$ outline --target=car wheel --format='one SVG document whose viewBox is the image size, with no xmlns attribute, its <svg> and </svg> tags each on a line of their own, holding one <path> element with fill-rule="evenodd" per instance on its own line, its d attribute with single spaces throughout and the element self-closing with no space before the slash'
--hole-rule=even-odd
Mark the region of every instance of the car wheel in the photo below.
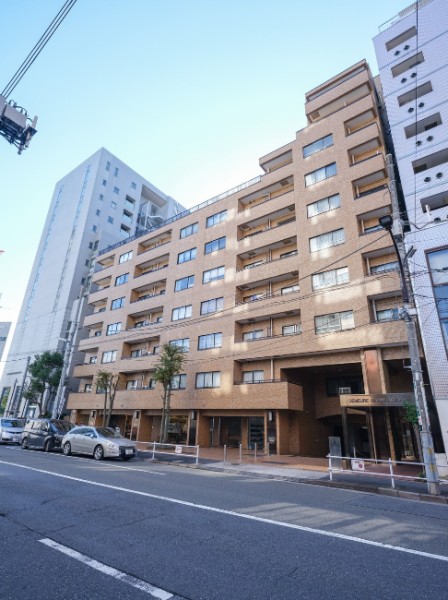
<svg viewBox="0 0 448 600">
<path fill-rule="evenodd" d="M 68 442 L 66 442 L 63 447 L 63 453 L 65 456 L 69 456 L 71 453 L 71 444 Z"/>
<path fill-rule="evenodd" d="M 95 447 L 93 455 L 96 460 L 102 460 L 104 457 L 104 451 L 102 446 L 100 445 L 99 445 Z"/>
<path fill-rule="evenodd" d="M 28 447 L 28 438 L 24 437 L 21 443 L 22 450 L 23 449 L 27 449 Z"/>
<path fill-rule="evenodd" d="M 131 459 L 133 457 L 131 456 L 124 455 L 123 457 L 122 455 L 122 459 L 125 461 L 127 461 Z"/>
<path fill-rule="evenodd" d="M 51 440 L 46 440 L 44 444 L 44 449 L 43 447 L 44 452 L 49 452 L 53 448 Z"/>
</svg>

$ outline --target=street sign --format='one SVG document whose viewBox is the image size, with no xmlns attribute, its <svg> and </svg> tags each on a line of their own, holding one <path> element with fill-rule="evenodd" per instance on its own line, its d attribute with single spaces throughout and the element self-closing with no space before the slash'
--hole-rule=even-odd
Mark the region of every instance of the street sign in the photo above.
<svg viewBox="0 0 448 600">
<path fill-rule="evenodd" d="M 352 459 L 351 462 L 351 467 L 353 471 L 365 471 L 365 464 L 363 460 L 357 459 Z"/>
</svg>

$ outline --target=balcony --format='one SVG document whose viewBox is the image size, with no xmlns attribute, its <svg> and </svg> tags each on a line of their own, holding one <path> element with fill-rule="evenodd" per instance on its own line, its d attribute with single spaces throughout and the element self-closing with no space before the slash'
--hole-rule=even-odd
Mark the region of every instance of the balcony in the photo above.
<svg viewBox="0 0 448 600">
<path fill-rule="evenodd" d="M 156 250 L 165 245 L 171 242 L 171 231 L 159 235 L 143 241 L 139 243 L 138 250 L 138 255 L 144 254 L 144 253 Z"/>
<path fill-rule="evenodd" d="M 248 268 L 239 269 L 236 274 L 235 283 L 240 289 L 254 287 L 259 285 L 263 285 L 268 281 L 280 281 L 292 278 L 298 274 L 298 265 L 299 263 L 297 257 L 298 253 L 296 249 L 286 257 L 272 260 L 266 260 L 261 263 Z"/>
<path fill-rule="evenodd" d="M 351 147 L 348 151 L 348 155 L 351 167 L 355 165 L 370 159 L 380 154 L 382 154 L 381 150 L 383 149 L 381 143 L 380 139 L 377 135 L 376 137 L 361 142 L 355 146 Z"/>
<path fill-rule="evenodd" d="M 249 253 L 260 248 L 272 248 L 279 243 L 279 238 L 286 243 L 288 239 L 292 240 L 297 238 L 297 232 L 296 219 L 295 216 L 279 222 L 274 226 L 267 225 L 265 228 L 249 234 L 238 241 L 238 252 L 239 256 L 243 257 L 245 253 Z"/>
<path fill-rule="evenodd" d="M 104 321 L 104 315 L 105 309 L 103 310 L 97 311 L 92 314 L 86 316 L 84 320 L 84 327 L 87 327 L 92 329 L 97 328 L 101 328 Z"/>
<path fill-rule="evenodd" d="M 382 169 L 363 176 L 357 179 L 353 180 L 353 191 L 355 200 L 380 192 L 384 194 L 384 190 L 388 189 L 388 179 L 385 170 Z M 384 157 L 380 155 L 379 159 L 384 163 Z M 356 165 L 355 168 L 359 168 Z"/>
<path fill-rule="evenodd" d="M 284 166 L 293 162 L 291 143 L 261 158 L 259 162 L 260 166 L 266 173 L 270 173 Z"/>
<path fill-rule="evenodd" d="M 90 292 L 88 297 L 88 301 L 90 305 L 105 305 L 109 294 L 109 290 L 110 286 L 107 286 L 103 288 L 94 292 Z"/>
<path fill-rule="evenodd" d="M 290 176 L 275 182 L 270 185 L 255 191 L 239 199 L 239 212 L 251 209 L 258 205 L 274 199 L 294 189 L 293 175 Z"/>
<path fill-rule="evenodd" d="M 251 340 L 246 341 L 234 342 L 233 346 L 235 355 L 244 356 L 245 359 L 260 359 L 293 356 L 306 351 L 306 348 L 304 348 L 301 336 L 301 325 L 298 324 L 297 332 L 290 334 L 268 335 Z M 254 329 L 258 325 L 254 323 Z"/>
<path fill-rule="evenodd" d="M 99 369 L 98 363 L 84 363 L 82 364 L 76 365 L 74 369 L 73 376 L 77 378 L 88 378 L 92 377 L 96 374 Z"/>
</svg>

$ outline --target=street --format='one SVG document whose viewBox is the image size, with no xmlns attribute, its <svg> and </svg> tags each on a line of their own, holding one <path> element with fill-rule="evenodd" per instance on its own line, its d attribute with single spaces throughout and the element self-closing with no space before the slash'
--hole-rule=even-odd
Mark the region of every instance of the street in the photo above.
<svg viewBox="0 0 448 600">
<path fill-rule="evenodd" d="M 129 463 L 109 460 L 99 462 L 83 457 L 72 457 L 0 445 L 0 537 L 1 559 L 0 594 L 1 600 L 39 600 L 59 598 L 66 600 L 139 599 L 208 600 L 371 599 L 430 599 L 446 597 L 448 582 L 448 506 L 351 491 L 187 468 L 136 459 Z"/>
</svg>

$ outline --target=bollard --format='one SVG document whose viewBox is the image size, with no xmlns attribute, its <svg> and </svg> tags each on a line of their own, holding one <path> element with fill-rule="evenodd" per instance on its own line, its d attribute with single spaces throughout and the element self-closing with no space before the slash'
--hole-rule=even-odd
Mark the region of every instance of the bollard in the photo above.
<svg viewBox="0 0 448 600">
<path fill-rule="evenodd" d="M 388 463 L 389 461 L 389 466 L 391 481 L 391 486 L 394 490 L 395 489 L 395 485 L 393 469 L 393 464 L 391 459 L 389 457 Z"/>
<path fill-rule="evenodd" d="M 226 462 L 227 452 L 227 445 L 224 445 L 224 458 L 223 462 L 225 463 Z"/>
<path fill-rule="evenodd" d="M 257 443 L 255 443 L 254 446 L 254 462 L 258 461 L 257 460 Z"/>
<path fill-rule="evenodd" d="M 239 461 L 241 464 L 242 460 L 242 445 L 240 442 L 239 447 Z"/>
<path fill-rule="evenodd" d="M 329 463 L 329 469 L 330 481 L 334 480 L 333 479 L 332 470 L 332 464 L 331 459 L 332 461 L 331 455 L 328 455 Z"/>
</svg>

